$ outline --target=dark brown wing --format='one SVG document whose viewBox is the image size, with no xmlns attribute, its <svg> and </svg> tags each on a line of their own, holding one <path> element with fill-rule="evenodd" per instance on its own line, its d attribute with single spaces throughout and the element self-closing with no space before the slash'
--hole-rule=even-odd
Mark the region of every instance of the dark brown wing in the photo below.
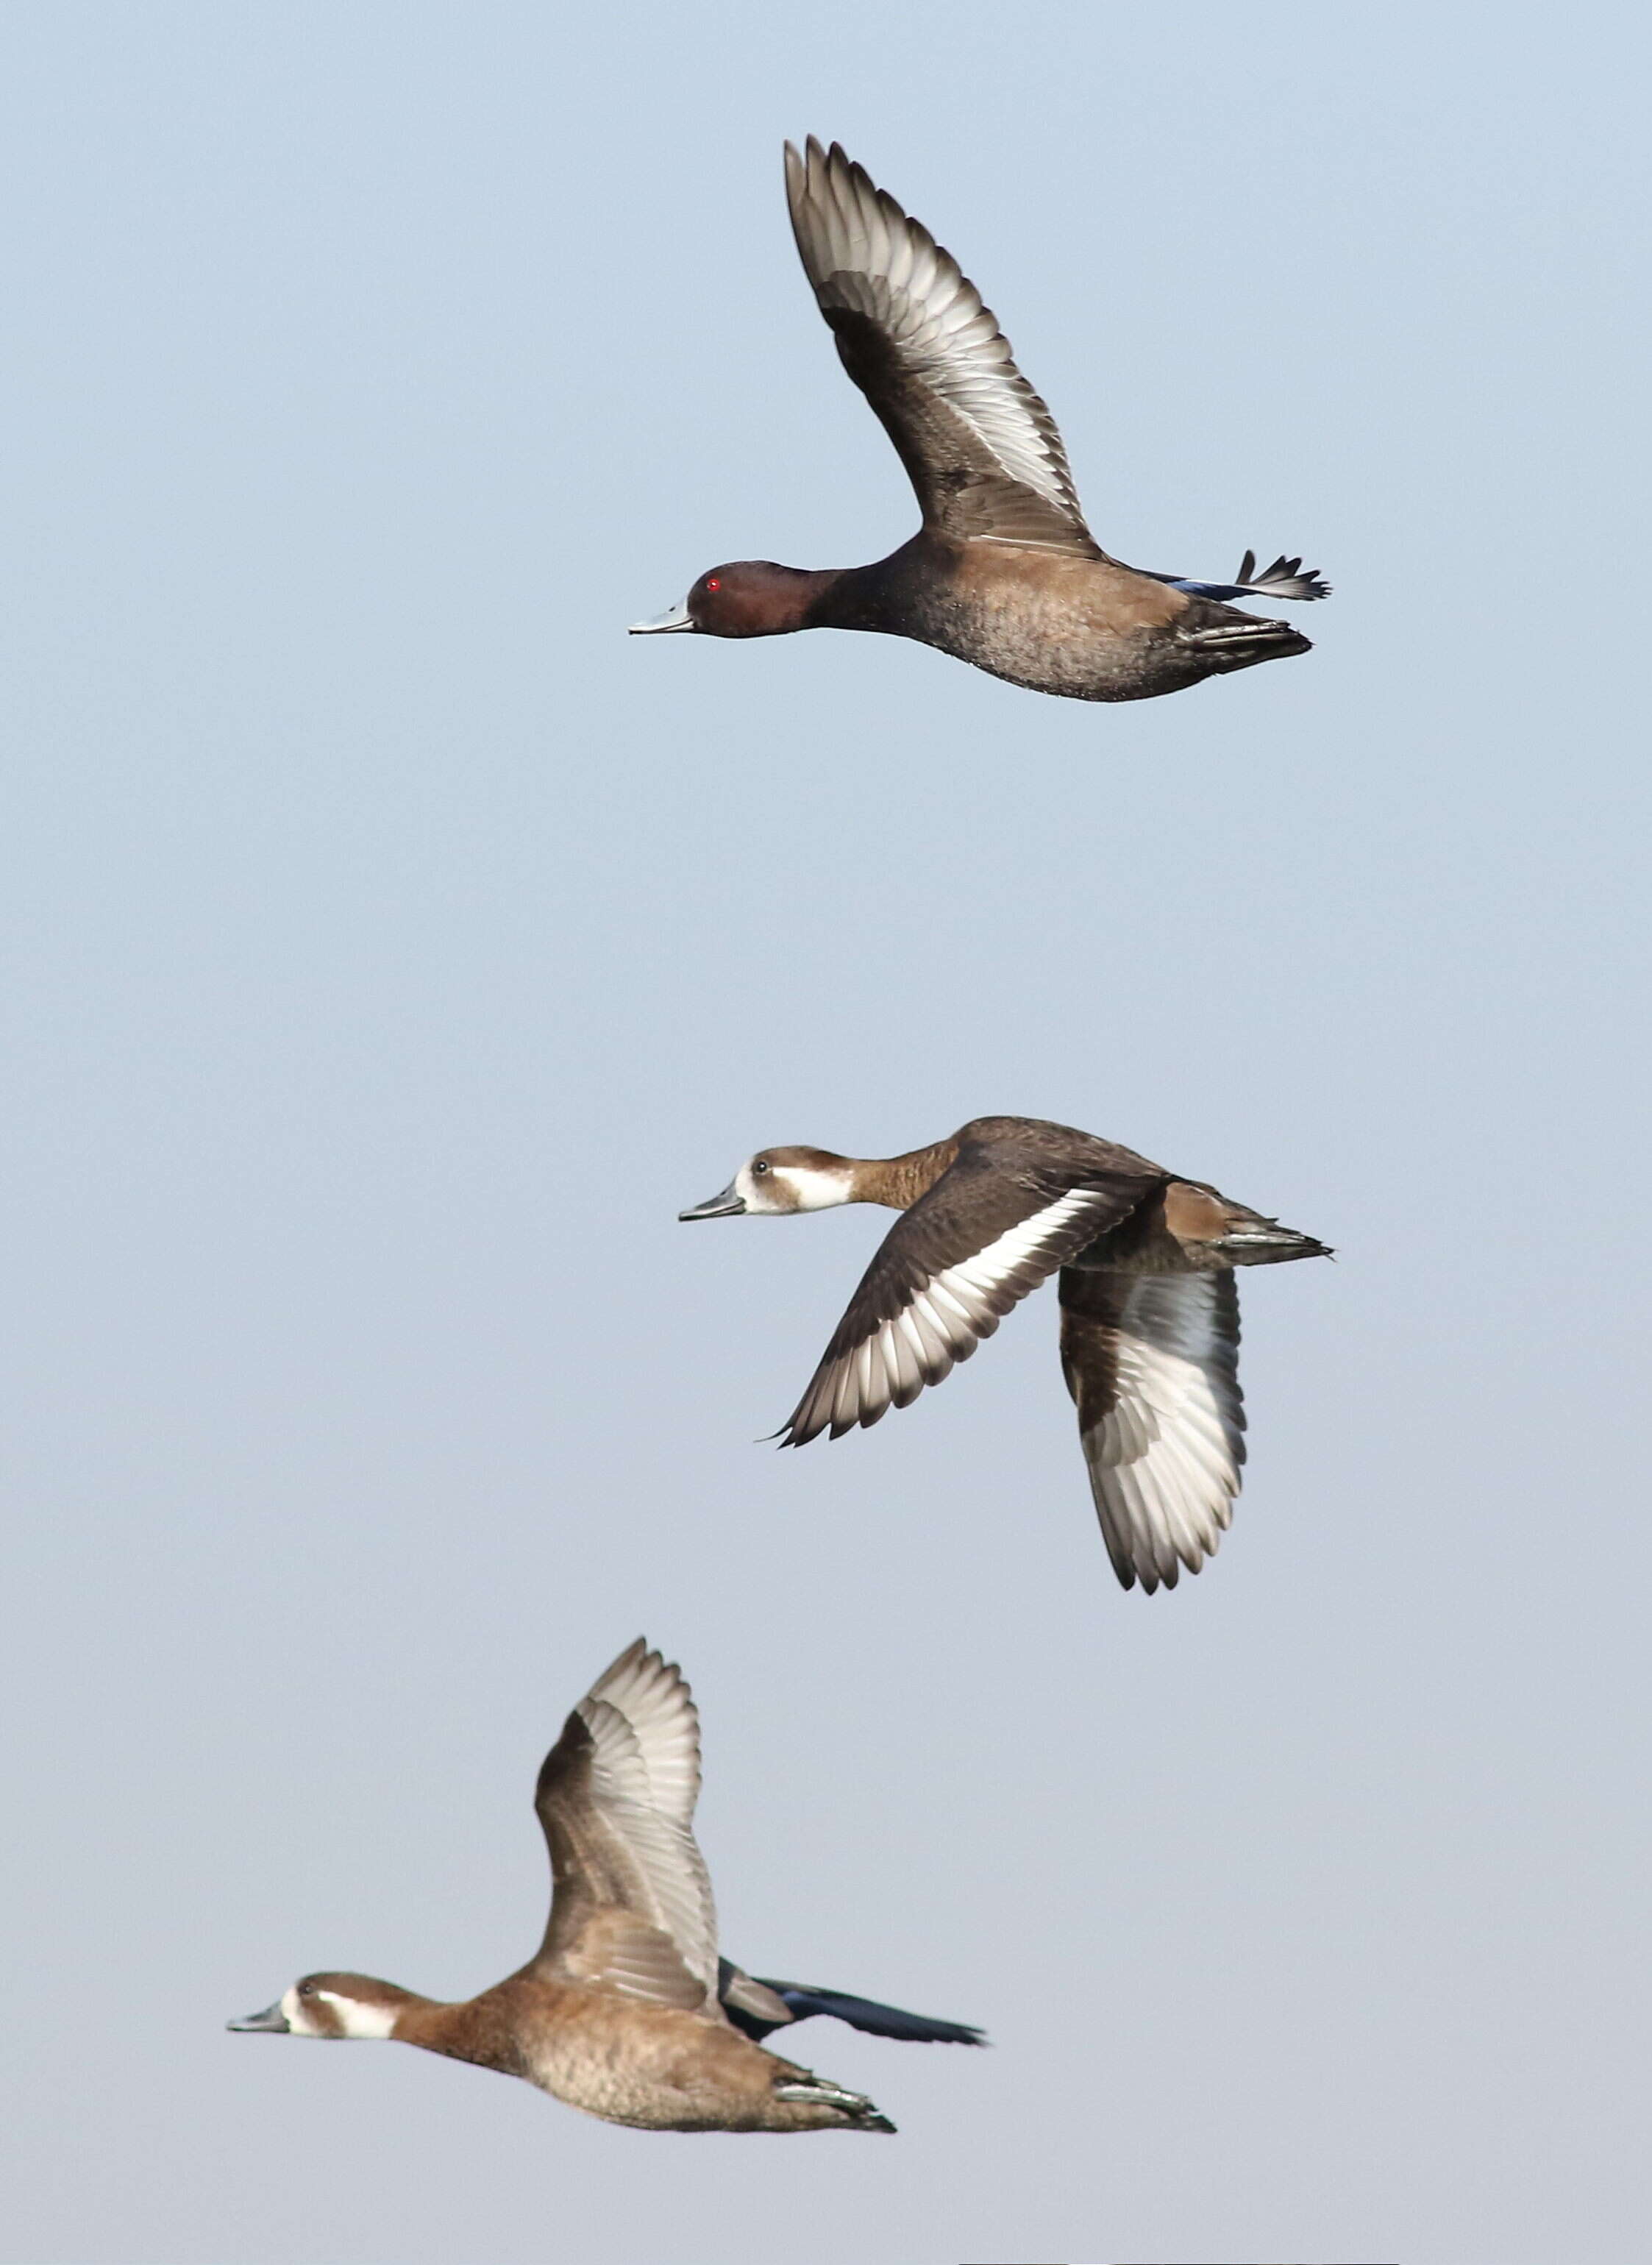
<svg viewBox="0 0 1652 2265">
<path fill-rule="evenodd" d="M 1236 1369 L 1241 1326 L 1233 1271 L 1134 1274 L 1068 1267 L 1060 1277 L 1062 1366 L 1074 1402 L 1095 1501 L 1110 1558 L 1123 1586 L 1175 1587 L 1182 1565 L 1196 1573 L 1218 1545 L 1240 1488 L 1245 1420 Z"/>
<path fill-rule="evenodd" d="M 913 481 L 927 527 L 957 538 L 983 538 L 1103 556 L 1085 526 L 1059 431 L 1047 407 L 1015 368 L 1008 342 L 955 260 L 835 143 L 826 151 L 811 136 L 803 156 L 786 145 L 788 201 L 801 259 L 847 370 L 883 422 Z"/>
<path fill-rule="evenodd" d="M 541 1769 L 535 1802 L 549 1847 L 553 1876 L 552 1909 L 538 1963 L 558 1976 L 596 1983 L 659 2003 L 693 2006 L 717 2002 L 717 1923 L 709 1878 L 691 1830 L 700 1778 L 697 1715 L 685 1679 L 639 1638 L 609 1667 L 571 1715 Z"/>
<path fill-rule="evenodd" d="M 781 1434 L 783 1445 L 802 1446 L 829 1427 L 832 1436 L 876 1423 L 890 1406 L 907 1406 L 925 1385 L 937 1382 L 997 1329 L 1000 1319 L 1057 1268 L 1128 1214 L 1163 1182 L 1124 1170 L 1097 1169 L 1081 1177 L 1031 1168 L 1015 1174 L 965 1148 L 934 1186 L 900 1217 L 875 1256 L 801 1401 Z"/>
</svg>

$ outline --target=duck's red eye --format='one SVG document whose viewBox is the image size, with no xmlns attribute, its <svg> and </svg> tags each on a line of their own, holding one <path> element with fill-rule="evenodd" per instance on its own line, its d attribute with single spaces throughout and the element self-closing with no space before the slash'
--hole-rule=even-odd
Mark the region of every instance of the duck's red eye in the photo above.
<svg viewBox="0 0 1652 2265">
<path fill-rule="evenodd" d="M 709 577 L 706 585 L 707 592 L 715 593 L 720 591 L 722 586 L 719 577 Z"/>
</svg>

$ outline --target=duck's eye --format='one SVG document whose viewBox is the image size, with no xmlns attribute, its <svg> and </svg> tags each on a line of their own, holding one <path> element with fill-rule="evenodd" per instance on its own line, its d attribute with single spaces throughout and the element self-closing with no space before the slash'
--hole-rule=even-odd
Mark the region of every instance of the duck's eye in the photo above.
<svg viewBox="0 0 1652 2265">
<path fill-rule="evenodd" d="M 298 1995 L 302 1998 L 310 1998 L 316 1994 L 316 1985 L 312 1981 L 305 1980 L 299 1985 Z"/>
<path fill-rule="evenodd" d="M 768 1162 L 758 1160 L 753 1162 L 752 1169 L 754 1177 L 761 1177 L 768 1174 L 771 1169 Z"/>
<path fill-rule="evenodd" d="M 709 593 L 717 593 L 720 591 L 722 585 L 720 578 L 713 576 L 707 579 L 705 586 Z"/>
</svg>

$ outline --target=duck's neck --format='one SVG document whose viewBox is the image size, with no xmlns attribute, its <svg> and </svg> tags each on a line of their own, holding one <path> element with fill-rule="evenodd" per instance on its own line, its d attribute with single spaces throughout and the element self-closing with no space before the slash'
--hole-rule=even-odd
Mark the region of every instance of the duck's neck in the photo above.
<svg viewBox="0 0 1652 2265">
<path fill-rule="evenodd" d="M 764 570 L 770 578 L 771 588 L 767 612 L 775 627 L 783 632 L 823 626 L 844 626 L 836 617 L 841 602 L 840 586 L 851 579 L 855 570 L 832 569 L 813 570 L 776 565 Z"/>
<path fill-rule="evenodd" d="M 512 2074 L 520 2074 L 520 2057 L 489 2004 L 489 1993 L 471 2000 L 454 2002 L 435 2001 L 408 1993 L 408 2003 L 398 2010 L 392 2038 L 441 2055 Z"/>
<path fill-rule="evenodd" d="M 957 1156 L 957 1139 L 950 1139 L 891 1158 L 854 1160 L 851 1201 L 874 1204 L 899 1210 L 907 1209 L 931 1188 Z"/>
<path fill-rule="evenodd" d="M 844 630 L 882 630 L 891 627 L 891 610 L 900 592 L 904 575 L 911 563 L 909 557 L 924 540 L 920 535 L 884 559 L 858 567 L 812 572 L 806 578 L 812 586 L 805 594 L 802 628 L 829 627 Z"/>
<path fill-rule="evenodd" d="M 425 2044 L 428 2035 L 440 2028 L 441 2018 L 457 2009 L 393 1985 L 382 1987 L 394 1992 L 394 2006 L 383 2008 L 391 2017 L 391 2025 L 386 2033 L 394 2041 Z"/>
</svg>

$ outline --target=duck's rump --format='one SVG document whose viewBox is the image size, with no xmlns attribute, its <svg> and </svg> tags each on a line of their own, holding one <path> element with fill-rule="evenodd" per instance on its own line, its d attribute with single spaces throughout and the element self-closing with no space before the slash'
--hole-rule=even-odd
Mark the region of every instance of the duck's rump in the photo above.
<svg viewBox="0 0 1652 2265">
<path fill-rule="evenodd" d="M 1234 1201 L 1206 1184 L 1172 1179 L 1151 1199 L 1067 1262 L 1077 1270 L 1147 1274 L 1211 1273 L 1241 1266 L 1278 1263 L 1327 1253 L 1324 1244 Z"/>
</svg>

